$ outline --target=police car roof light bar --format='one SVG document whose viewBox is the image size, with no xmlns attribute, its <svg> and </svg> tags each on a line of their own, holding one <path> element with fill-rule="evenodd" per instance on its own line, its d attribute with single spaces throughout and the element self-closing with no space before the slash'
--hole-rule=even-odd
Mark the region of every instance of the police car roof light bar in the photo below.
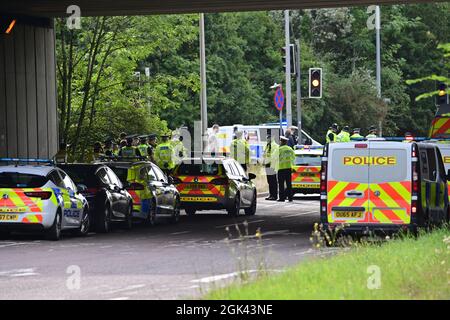
<svg viewBox="0 0 450 320">
<path fill-rule="evenodd" d="M 26 163 L 40 163 L 54 165 L 54 161 L 50 159 L 45 159 L 27 158 L 28 159 L 22 158 L 0 158 L 0 162 L 13 162 L 17 163 L 21 162 Z"/>
</svg>

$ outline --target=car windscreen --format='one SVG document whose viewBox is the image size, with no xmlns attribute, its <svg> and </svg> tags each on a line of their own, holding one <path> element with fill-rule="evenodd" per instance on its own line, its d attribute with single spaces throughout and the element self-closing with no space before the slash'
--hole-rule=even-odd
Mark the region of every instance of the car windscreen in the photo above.
<svg viewBox="0 0 450 320">
<path fill-rule="evenodd" d="M 181 164 L 179 168 L 178 169 L 178 175 L 182 175 L 193 176 L 191 175 L 199 176 L 218 175 L 219 173 L 219 169 L 220 165 L 216 163 L 204 163 L 200 164 Z"/>
<path fill-rule="evenodd" d="M 111 170 L 115 173 L 122 183 L 123 185 L 127 185 L 128 172 L 128 168 L 114 167 L 110 167 Z"/>
<path fill-rule="evenodd" d="M 297 155 L 295 159 L 295 165 L 298 166 L 316 166 L 320 167 L 321 165 L 321 156 L 319 155 L 312 155 L 304 154 L 302 155 Z"/>
<path fill-rule="evenodd" d="M 96 168 L 69 166 L 61 166 L 61 170 L 62 169 L 66 172 L 76 185 L 82 184 L 88 187 L 95 187 L 99 185 L 98 179 L 96 178 L 95 174 L 95 170 Z"/>
<path fill-rule="evenodd" d="M 39 188 L 44 186 L 49 180 L 44 176 L 36 175 L 32 174 L 28 174 L 13 172 L 0 172 L 0 188 Z"/>
</svg>

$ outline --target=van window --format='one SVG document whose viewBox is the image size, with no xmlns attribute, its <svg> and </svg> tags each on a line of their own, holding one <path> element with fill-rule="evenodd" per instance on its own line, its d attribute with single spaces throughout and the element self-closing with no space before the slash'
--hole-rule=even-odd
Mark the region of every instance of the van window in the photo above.
<svg viewBox="0 0 450 320">
<path fill-rule="evenodd" d="M 369 183 L 377 183 L 396 182 L 409 180 L 410 172 L 408 168 L 408 152 L 404 149 L 376 149 L 372 148 L 369 150 L 370 158 L 372 163 L 369 170 Z"/>
<path fill-rule="evenodd" d="M 439 149 L 439 148 L 436 149 L 438 165 L 439 173 L 441 179 L 444 180 L 446 179 L 446 171 L 443 162 L 443 158 Z"/>
<path fill-rule="evenodd" d="M 334 149 L 331 154 L 329 158 L 331 161 L 331 165 L 329 170 L 331 169 L 329 180 L 335 180 L 345 182 L 368 183 L 368 165 L 354 165 L 350 161 L 358 160 L 364 158 L 368 156 L 368 149 Z"/>
<path fill-rule="evenodd" d="M 427 154 L 429 170 L 428 171 L 428 176 L 427 180 L 434 181 L 436 181 L 437 177 L 437 163 L 436 154 L 434 148 L 427 148 L 426 150 Z"/>
<path fill-rule="evenodd" d="M 321 165 L 321 156 L 319 155 L 301 154 L 303 155 L 297 155 L 295 161 L 295 166 L 316 166 L 320 167 Z"/>
</svg>

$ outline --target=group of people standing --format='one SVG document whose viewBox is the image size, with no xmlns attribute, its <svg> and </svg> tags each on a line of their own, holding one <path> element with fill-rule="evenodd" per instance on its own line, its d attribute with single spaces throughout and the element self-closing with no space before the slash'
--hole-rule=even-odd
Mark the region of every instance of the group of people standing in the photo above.
<svg viewBox="0 0 450 320">
<path fill-rule="evenodd" d="M 285 135 L 279 137 L 280 144 L 277 143 L 269 130 L 267 133 L 267 142 L 264 151 L 264 163 L 267 180 L 269 187 L 269 195 L 265 200 L 283 202 L 287 200 L 292 203 L 293 199 L 292 182 L 292 172 L 295 160 L 295 154 L 294 149 L 298 142 L 297 130 L 296 127 L 291 127 L 286 130 Z"/>
<path fill-rule="evenodd" d="M 350 127 L 345 125 L 339 133 L 339 128 L 338 124 L 334 123 L 329 128 L 326 134 L 326 143 L 342 142 L 359 141 L 365 138 L 367 139 L 372 138 L 378 138 L 377 132 L 378 133 L 376 126 L 371 126 L 368 131 L 369 131 L 368 135 L 364 137 L 361 134 L 361 128 L 354 128 L 350 134 Z"/>
</svg>

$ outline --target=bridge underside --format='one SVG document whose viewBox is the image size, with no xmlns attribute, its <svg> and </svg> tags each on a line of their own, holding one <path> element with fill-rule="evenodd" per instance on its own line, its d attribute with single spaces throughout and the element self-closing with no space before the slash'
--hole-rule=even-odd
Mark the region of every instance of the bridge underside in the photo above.
<svg viewBox="0 0 450 320">
<path fill-rule="evenodd" d="M 297 9 L 312 8 L 325 8 L 348 6 L 380 4 L 391 4 L 421 2 L 430 2 L 425 0 L 406 1 L 398 0 L 344 0 L 340 1 L 334 0 L 236 0 L 167 0 L 163 1 L 157 0 L 79 0 L 75 1 L 71 0 L 7 0 L 0 3 L 0 11 L 7 12 L 45 17 L 58 17 L 66 15 L 66 8 L 70 5 L 77 4 L 81 9 L 82 15 L 87 16 L 112 15 L 136 15 L 182 13 L 209 12 L 239 11 L 266 10 Z"/>
</svg>

